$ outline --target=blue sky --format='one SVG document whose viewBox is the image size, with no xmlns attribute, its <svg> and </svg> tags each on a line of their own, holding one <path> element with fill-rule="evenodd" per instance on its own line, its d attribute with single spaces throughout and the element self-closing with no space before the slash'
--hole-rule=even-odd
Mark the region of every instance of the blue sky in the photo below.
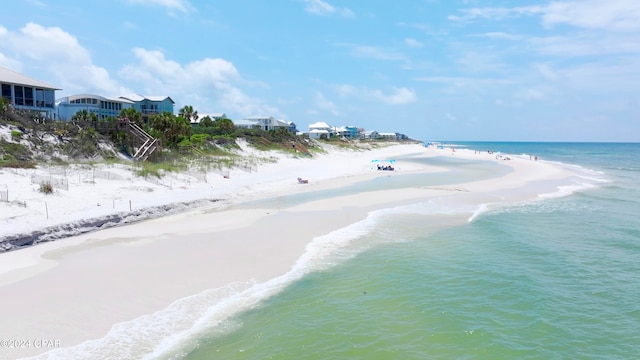
<svg viewBox="0 0 640 360">
<path fill-rule="evenodd" d="M 422 140 L 550 141 L 640 141 L 640 0 L 510 1 L 486 0 L 269 0 L 208 1 L 190 0 L 128 0 L 62 1 L 28 0 L 3 3 L 0 15 L 0 65 L 62 88 L 57 97 L 87 92 L 111 97 L 134 93 L 145 95 L 170 95 L 176 102 L 176 109 L 191 104 L 200 114 L 224 112 L 233 120 L 262 114 L 295 122 L 305 132 L 310 124 L 322 120 L 334 126 L 352 125 L 382 132 L 400 132 Z"/>
</svg>

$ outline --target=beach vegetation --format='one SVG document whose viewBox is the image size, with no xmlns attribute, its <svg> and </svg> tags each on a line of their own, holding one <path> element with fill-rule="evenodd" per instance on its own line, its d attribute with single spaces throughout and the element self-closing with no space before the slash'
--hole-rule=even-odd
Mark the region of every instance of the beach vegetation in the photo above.
<svg viewBox="0 0 640 360">
<path fill-rule="evenodd" d="M 32 160 L 31 152 L 25 145 L 18 143 L 9 142 L 3 139 L 0 139 L 0 154 L 5 160 L 12 161 L 28 161 Z"/>
<path fill-rule="evenodd" d="M 204 116 L 200 121 L 198 125 L 200 127 L 205 128 L 209 127 L 213 127 L 213 121 L 210 116 Z"/>
<path fill-rule="evenodd" d="M 176 149 L 182 140 L 191 136 L 191 126 L 189 120 L 180 116 L 177 117 L 171 113 L 167 112 L 166 112 L 152 116 L 149 121 L 150 131 L 151 135 L 155 137 L 160 138 L 164 146 Z"/>
<path fill-rule="evenodd" d="M 185 165 L 179 166 L 175 163 L 171 161 L 163 161 L 161 162 L 144 162 L 138 163 L 138 166 L 135 171 L 135 175 L 142 177 L 148 177 L 152 176 L 158 178 L 162 178 L 165 173 L 170 172 L 178 172 L 186 167 Z"/>
<path fill-rule="evenodd" d="M 133 108 L 128 108 L 126 109 L 122 109 L 120 112 L 119 117 L 127 119 L 132 122 L 138 125 L 139 126 L 144 127 L 144 125 L 142 117 L 142 113 Z M 113 121 L 117 120 L 114 118 L 112 118 L 112 122 Z"/>
<path fill-rule="evenodd" d="M 43 182 L 41 183 L 40 184 L 39 191 L 42 193 L 46 194 L 50 194 L 53 193 L 53 186 L 48 182 Z"/>
<path fill-rule="evenodd" d="M 22 132 L 18 130 L 11 130 L 11 139 L 14 141 L 20 141 L 22 138 Z"/>
</svg>

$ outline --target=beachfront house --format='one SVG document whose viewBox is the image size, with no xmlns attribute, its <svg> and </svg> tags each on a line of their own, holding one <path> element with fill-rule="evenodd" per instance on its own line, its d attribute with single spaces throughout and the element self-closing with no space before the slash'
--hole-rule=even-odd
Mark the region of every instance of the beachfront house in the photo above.
<svg viewBox="0 0 640 360">
<path fill-rule="evenodd" d="M 397 140 L 398 138 L 396 133 L 394 132 L 380 132 L 379 134 L 379 138 L 387 140 Z"/>
<path fill-rule="evenodd" d="M 351 139 L 355 139 L 359 137 L 359 128 L 354 126 L 342 126 L 340 127 L 334 128 L 334 134 L 341 137 Z"/>
<path fill-rule="evenodd" d="M 333 127 L 329 125 L 325 122 L 315 122 L 317 123 L 310 124 L 309 127 L 309 137 L 313 139 L 318 139 L 324 136 L 324 137 L 328 138 L 332 136 Z"/>
<path fill-rule="evenodd" d="M 98 95 L 90 94 L 79 94 L 61 98 L 56 100 L 56 116 L 58 120 L 65 121 L 70 121 L 75 114 L 81 110 L 85 110 L 96 115 L 100 119 L 104 119 L 108 117 L 112 117 L 117 118 L 122 110 L 126 109 L 133 108 L 134 104 L 132 101 L 121 98 L 109 98 Z"/>
<path fill-rule="evenodd" d="M 39 112 L 43 117 L 55 119 L 55 91 L 61 90 L 53 85 L 27 76 L 16 72 L 7 68 L 0 66 L 0 81 L 1 95 L 4 100 L 16 109 L 29 110 Z"/>
<path fill-rule="evenodd" d="M 373 140 L 380 138 L 380 136 L 378 132 L 374 130 L 369 130 L 371 131 L 364 131 L 361 133 L 361 137 L 362 139 Z"/>
<path fill-rule="evenodd" d="M 133 108 L 142 114 L 142 118 L 144 122 L 147 122 L 150 116 L 161 114 L 166 112 L 174 114 L 174 110 L 175 102 L 168 96 L 144 96 L 137 94 L 131 94 L 133 95 L 120 96 L 121 99 L 128 100 L 133 102 Z"/>
<path fill-rule="evenodd" d="M 263 116 L 254 116 L 256 117 L 251 117 L 240 120 L 234 121 L 234 125 L 239 128 L 249 128 L 261 129 L 265 131 L 276 130 L 283 128 L 295 135 L 297 131 L 295 123 L 279 119 L 276 119 L 271 116 L 267 117 Z"/>
</svg>

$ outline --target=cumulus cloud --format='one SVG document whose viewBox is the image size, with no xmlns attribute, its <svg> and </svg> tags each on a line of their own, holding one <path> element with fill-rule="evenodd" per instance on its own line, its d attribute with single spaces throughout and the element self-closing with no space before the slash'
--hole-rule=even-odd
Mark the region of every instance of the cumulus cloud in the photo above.
<svg viewBox="0 0 640 360">
<path fill-rule="evenodd" d="M 107 71 L 103 68 L 93 64 L 89 51 L 78 42 L 77 38 L 58 27 L 44 27 L 31 21 L 18 31 L 12 32 L 5 29 L 1 32 L 0 53 L 11 54 L 10 57 L 5 55 L 5 63 L 13 64 L 12 68 L 19 70 L 23 67 L 18 59 L 25 59 L 34 64 L 48 73 L 53 74 L 55 85 L 61 87 L 67 92 L 96 92 L 106 94 L 110 96 L 119 93 L 124 89 L 115 80 L 111 79 Z"/>
<path fill-rule="evenodd" d="M 203 112 L 217 112 L 224 108 L 224 112 L 238 114 L 242 116 L 268 115 L 282 116 L 279 110 L 257 98 L 252 97 L 244 93 L 238 86 L 242 79 L 235 66 L 229 61 L 218 58 L 207 58 L 183 64 L 167 59 L 162 51 L 139 48 L 134 48 L 133 52 L 136 62 L 126 65 L 120 70 L 119 75 L 124 79 L 145 85 L 142 91 L 150 95 L 157 95 L 180 94 L 178 106 L 191 105 Z"/>
<path fill-rule="evenodd" d="M 306 4 L 305 10 L 310 13 L 317 15 L 324 15 L 337 14 L 344 17 L 353 17 L 354 13 L 350 9 L 346 8 L 339 8 L 332 5 L 322 0 L 303 0 Z"/>
</svg>

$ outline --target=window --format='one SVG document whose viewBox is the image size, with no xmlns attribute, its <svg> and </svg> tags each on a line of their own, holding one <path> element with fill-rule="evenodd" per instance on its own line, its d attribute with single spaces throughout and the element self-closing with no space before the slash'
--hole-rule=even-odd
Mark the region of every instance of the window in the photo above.
<svg viewBox="0 0 640 360">
<path fill-rule="evenodd" d="M 18 105 L 24 105 L 24 94 L 23 87 L 21 86 L 14 86 L 15 100 L 15 104 Z"/>
<path fill-rule="evenodd" d="M 25 98 L 25 105 L 30 106 L 34 106 L 34 89 L 30 87 L 26 87 L 24 88 Z"/>
<path fill-rule="evenodd" d="M 36 94 L 35 99 L 35 106 L 40 107 L 44 107 L 44 90 L 42 89 L 38 89 L 37 87 L 35 94 Z"/>
<path fill-rule="evenodd" d="M 9 84 L 2 84 L 1 89 L 2 87 L 1 93 L 2 91 L 2 97 L 10 102 L 12 101 L 12 96 L 11 85 Z"/>
<path fill-rule="evenodd" d="M 55 94 L 54 90 L 45 89 L 44 92 L 44 107 L 49 108 L 54 108 L 55 98 Z"/>
</svg>

